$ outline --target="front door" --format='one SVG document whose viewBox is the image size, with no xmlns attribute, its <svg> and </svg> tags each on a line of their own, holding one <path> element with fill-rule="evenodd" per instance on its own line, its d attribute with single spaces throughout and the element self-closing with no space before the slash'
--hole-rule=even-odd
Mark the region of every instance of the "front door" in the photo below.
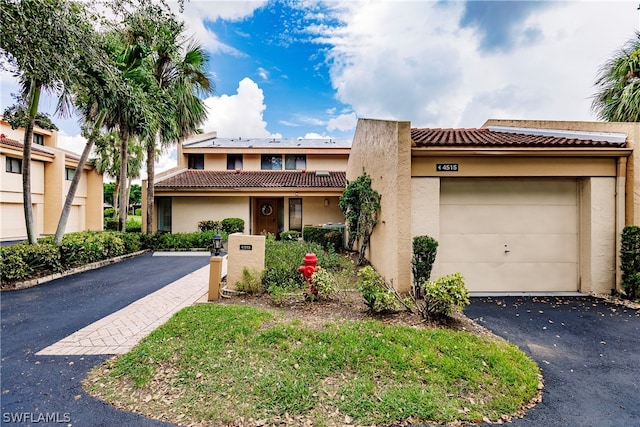
<svg viewBox="0 0 640 427">
<path fill-rule="evenodd" d="M 256 223 L 255 232 L 256 234 L 260 234 L 267 232 L 277 236 L 278 230 L 278 199 L 270 198 L 260 198 L 256 200 L 255 223 Z"/>
</svg>

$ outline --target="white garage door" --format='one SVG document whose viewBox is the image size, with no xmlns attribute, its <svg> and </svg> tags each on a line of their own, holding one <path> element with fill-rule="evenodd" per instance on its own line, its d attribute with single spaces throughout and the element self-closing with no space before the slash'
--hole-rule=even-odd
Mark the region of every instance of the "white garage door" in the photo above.
<svg viewBox="0 0 640 427">
<path fill-rule="evenodd" d="M 490 178 L 441 179 L 441 195 L 440 238 L 438 252 L 440 271 L 445 274 L 459 271 L 465 278 L 467 288 L 473 292 L 521 292 L 576 291 L 578 287 L 578 228 L 577 183 L 575 179 L 512 179 Z"/>
</svg>

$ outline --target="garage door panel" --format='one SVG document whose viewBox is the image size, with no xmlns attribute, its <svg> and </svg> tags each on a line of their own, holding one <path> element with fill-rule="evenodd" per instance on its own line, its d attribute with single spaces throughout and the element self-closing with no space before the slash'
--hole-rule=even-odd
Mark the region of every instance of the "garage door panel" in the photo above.
<svg viewBox="0 0 640 427">
<path fill-rule="evenodd" d="M 575 292 L 577 288 L 577 271 L 575 263 L 520 263 L 516 264 L 510 263 L 445 263 L 441 265 L 443 274 L 450 274 L 459 271 L 465 279 L 465 285 L 470 292 L 503 292 L 507 291 L 518 292 Z"/>
<path fill-rule="evenodd" d="M 549 233 L 576 233 L 577 229 L 575 205 L 522 206 L 518 205 L 447 205 L 441 207 L 441 217 L 447 220 L 441 222 L 441 233 L 476 233 L 480 234 L 501 233 L 521 233 L 525 231 L 532 234 Z"/>
<path fill-rule="evenodd" d="M 473 178 L 463 179 L 441 181 L 441 205 L 455 204 L 476 205 L 514 204 L 527 205 L 575 205 L 577 198 L 575 180 L 539 179 L 534 180 L 522 179 L 514 179 L 503 181 L 491 178 Z"/>
<path fill-rule="evenodd" d="M 578 249 L 573 234 L 523 234 L 519 235 L 507 234 L 487 234 L 483 235 L 473 234 L 445 234 L 440 236 L 440 242 L 438 255 L 449 262 L 469 262 L 473 263 L 482 262 L 522 263 L 531 262 L 535 263 L 576 262 Z"/>
<path fill-rule="evenodd" d="M 465 277 L 468 288 L 473 291 L 575 291 L 578 287 L 578 220 L 577 183 L 576 179 L 530 178 L 442 178 L 441 183 L 440 232 L 437 262 L 439 273 L 445 274 L 459 271 Z"/>
</svg>

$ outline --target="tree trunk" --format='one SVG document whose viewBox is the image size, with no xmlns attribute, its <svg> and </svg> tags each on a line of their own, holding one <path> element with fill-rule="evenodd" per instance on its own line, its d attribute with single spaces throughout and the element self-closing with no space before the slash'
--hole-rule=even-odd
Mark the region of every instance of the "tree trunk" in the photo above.
<svg viewBox="0 0 640 427">
<path fill-rule="evenodd" d="M 119 195 L 119 207 L 118 205 L 119 216 L 118 220 L 119 222 L 118 231 L 126 231 L 126 226 L 128 206 L 128 199 L 127 201 L 128 194 L 126 190 L 127 183 L 128 149 L 128 142 L 129 134 L 126 126 L 121 123 L 120 126 L 120 139 L 121 143 L 120 152 L 120 167 L 119 180 L 121 187 Z"/>
<path fill-rule="evenodd" d="M 94 143 L 94 138 L 95 132 L 101 128 L 106 112 L 107 111 L 100 112 L 100 114 L 94 125 L 94 130 L 91 136 L 87 141 L 79 161 L 67 194 L 63 208 L 60 217 L 54 239 L 54 244 L 60 244 L 64 235 L 73 200 L 80 180 L 82 176 L 82 172 Z"/>
<path fill-rule="evenodd" d="M 155 171 L 155 144 L 150 143 L 147 148 L 147 181 L 146 204 L 146 234 L 148 235 L 152 234 L 153 213 L 154 205 L 154 193 Z"/>
<path fill-rule="evenodd" d="M 25 223 L 28 242 L 31 244 L 37 244 L 37 239 L 35 225 L 33 218 L 33 213 L 31 193 L 31 150 L 35 117 L 37 113 L 42 84 L 36 80 L 31 80 L 29 90 L 29 106 L 29 121 L 25 130 L 23 149 L 22 170 L 23 196 L 23 204 L 25 219 Z"/>
<path fill-rule="evenodd" d="M 117 219 L 119 211 L 119 192 L 120 188 L 119 181 L 119 176 L 116 180 L 114 187 L 113 204 L 113 212 L 112 219 Z"/>
</svg>

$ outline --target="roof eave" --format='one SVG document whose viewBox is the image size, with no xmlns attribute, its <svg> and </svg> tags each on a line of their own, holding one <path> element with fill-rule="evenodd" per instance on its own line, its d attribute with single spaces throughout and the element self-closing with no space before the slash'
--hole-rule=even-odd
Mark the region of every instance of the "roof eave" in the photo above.
<svg viewBox="0 0 640 427">
<path fill-rule="evenodd" d="M 411 147 L 411 153 L 413 157 L 446 156 L 509 156 L 513 157 L 532 156 L 559 157 L 627 157 L 631 155 L 634 150 L 629 148 L 601 147 L 577 147 L 569 148 L 547 147 L 514 148 L 496 147 Z"/>
</svg>

